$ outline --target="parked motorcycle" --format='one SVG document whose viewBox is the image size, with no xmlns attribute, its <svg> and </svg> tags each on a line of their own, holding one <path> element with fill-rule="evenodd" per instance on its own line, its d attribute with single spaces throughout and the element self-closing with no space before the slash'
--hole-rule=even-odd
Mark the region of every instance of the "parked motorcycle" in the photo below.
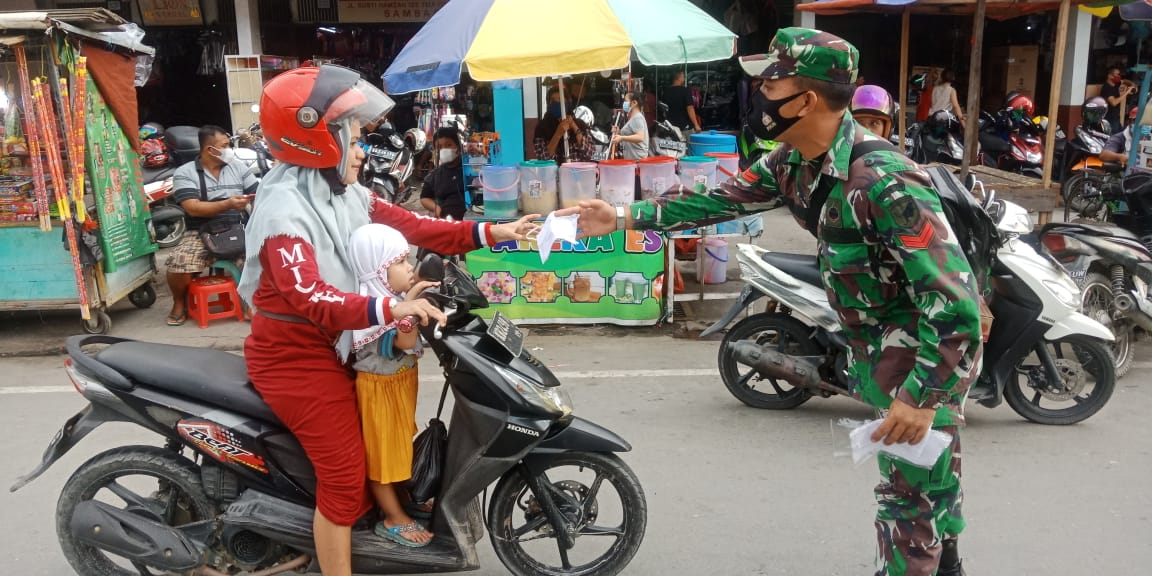
<svg viewBox="0 0 1152 576">
<path fill-rule="evenodd" d="M 152 216 L 151 223 L 153 238 L 160 248 L 169 248 L 177 246 L 187 229 L 186 214 L 183 209 L 171 200 L 172 186 L 172 178 L 178 166 L 194 160 L 199 154 L 198 128 L 191 126 L 172 126 L 165 130 L 157 126 L 157 132 L 162 134 L 163 142 L 168 151 L 169 161 L 167 165 L 142 168 L 142 181 Z"/>
<path fill-rule="evenodd" d="M 653 127 L 650 145 L 650 155 L 669 157 L 679 159 L 686 155 L 688 147 L 688 141 L 679 127 L 673 126 L 668 118 L 669 106 L 663 102 L 658 102 L 657 122 Z"/>
<path fill-rule="evenodd" d="M 160 572 L 220 576 L 242 572 L 268 575 L 291 571 L 317 571 L 312 530 L 316 477 L 303 449 L 248 382 L 243 358 L 214 350 L 148 343 L 103 336 L 69 337 L 65 366 L 75 388 L 90 404 L 66 422 L 45 452 L 41 463 L 12 487 L 13 492 L 34 480 L 92 431 L 107 422 L 129 422 L 162 435 L 166 446 L 121 446 L 97 455 L 81 465 L 64 485 L 56 511 L 57 535 L 65 557 L 80 576 Z M 573 415 L 567 391 L 545 366 L 525 350 L 523 333 L 500 313 L 488 322 L 472 313 L 488 304 L 469 274 L 452 265 L 435 273 L 436 257 L 421 262 L 420 277 L 444 280 L 423 296 L 445 309 L 449 319 L 446 328 L 424 327 L 421 332 L 445 369 L 446 387 L 454 396 L 440 489 L 429 528 L 435 539 L 423 548 L 403 547 L 374 535 L 369 517 L 352 527 L 352 569 L 357 574 L 453 572 L 478 569 L 476 543 L 488 528 L 497 557 L 513 575 L 616 575 L 629 563 L 642 542 L 646 525 L 646 499 L 636 476 L 615 453 L 630 451 L 630 444 L 610 431 Z M 480 493 L 495 482 L 485 518 Z M 108 345 L 94 354 L 84 350 L 89 345 Z"/>
<path fill-rule="evenodd" d="M 964 156 L 963 133 L 963 127 L 956 116 L 950 112 L 941 110 L 932 115 L 920 126 L 915 130 L 909 132 L 913 142 L 911 158 L 918 163 L 941 163 L 955 165 L 961 165 Z"/>
<path fill-rule="evenodd" d="M 1028 97 L 1012 92 L 1006 100 L 1005 108 L 993 114 L 982 111 L 979 134 L 982 151 L 981 158 L 984 165 L 1002 170 L 1021 174 L 1041 179 L 1044 154 L 1043 137 L 1048 127 L 1046 121 L 1037 122 L 1033 120 L 1034 107 Z M 1057 139 L 1064 139 L 1061 130 L 1057 134 Z"/>
<path fill-rule="evenodd" d="M 259 123 L 254 123 L 246 129 L 239 129 L 236 134 L 231 137 L 232 143 L 237 159 L 243 162 L 249 167 L 249 171 L 258 179 L 266 175 L 275 163 L 263 135 L 262 129 Z"/>
<path fill-rule="evenodd" d="M 1067 141 L 1062 169 L 1061 193 L 1065 207 L 1065 221 L 1071 220 L 1074 213 L 1078 213 L 1087 207 L 1084 188 L 1089 177 L 1087 170 L 1092 169 L 1098 170 L 1103 169 L 1105 163 L 1098 158 L 1109 138 L 1108 132 L 1099 130 L 1099 124 L 1086 122 L 1074 128 L 1073 137 Z"/>
<path fill-rule="evenodd" d="M 402 204 L 408 200 L 412 192 L 408 186 L 408 181 L 414 167 L 413 154 L 406 144 L 405 136 L 396 131 L 390 123 L 386 122 L 364 136 L 367 158 L 361 173 L 361 183 L 372 190 L 380 197 L 394 204 Z"/>
<path fill-rule="evenodd" d="M 983 370 L 968 397 L 993 408 L 1005 400 L 1022 417 L 1041 424 L 1071 424 L 1087 419 L 1102 408 L 1113 393 L 1117 374 L 1109 345 L 1114 337 L 1104 325 L 1078 312 L 1080 291 L 1060 266 L 1017 238 L 1031 230 L 1031 222 L 1025 209 L 989 195 L 984 206 L 1003 236 L 992 269 L 990 308 L 996 317 L 984 349 Z M 754 301 L 768 297 L 768 311 L 745 318 L 730 329 L 721 344 L 718 358 L 722 378 L 730 393 L 749 406 L 771 409 L 793 409 L 814 396 L 852 395 L 847 371 L 849 348 L 823 287 L 816 256 L 774 253 L 752 245 L 739 244 L 737 253 L 743 280 L 747 283 L 739 300 L 724 318 L 705 331 L 704 335 L 719 332 Z"/>
<path fill-rule="evenodd" d="M 1115 358 L 1117 378 L 1124 377 L 1132 368 L 1135 356 L 1134 345 L 1139 330 L 1143 333 L 1152 333 L 1152 303 L 1149 299 L 1149 286 L 1152 282 L 1152 253 L 1135 234 L 1119 226 L 1108 224 L 1074 223 L 1059 222 L 1046 225 L 1039 231 L 1037 244 L 1059 261 L 1078 284 L 1082 293 L 1082 312 L 1109 328 L 1116 339 L 1111 346 Z"/>
</svg>

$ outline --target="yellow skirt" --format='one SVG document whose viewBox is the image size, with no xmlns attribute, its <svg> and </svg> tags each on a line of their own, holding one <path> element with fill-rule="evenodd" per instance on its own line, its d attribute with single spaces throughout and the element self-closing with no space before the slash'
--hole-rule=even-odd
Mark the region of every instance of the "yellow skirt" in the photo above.
<svg viewBox="0 0 1152 576">
<path fill-rule="evenodd" d="M 411 477 L 413 450 L 413 438 L 417 431 L 415 420 L 418 386 L 418 370 L 414 367 L 396 374 L 382 375 L 361 372 L 357 374 L 356 386 L 364 440 L 368 478 L 375 482 L 385 484 L 407 480 Z"/>
</svg>

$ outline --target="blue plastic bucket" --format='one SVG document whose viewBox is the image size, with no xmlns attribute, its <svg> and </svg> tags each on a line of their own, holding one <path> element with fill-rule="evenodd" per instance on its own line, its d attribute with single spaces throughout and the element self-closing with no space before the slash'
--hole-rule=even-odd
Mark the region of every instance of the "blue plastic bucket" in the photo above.
<svg viewBox="0 0 1152 576">
<path fill-rule="evenodd" d="M 737 140 L 735 136 L 727 134 L 720 134 L 713 130 L 706 133 L 692 134 L 689 139 L 689 155 L 694 156 L 702 156 L 709 153 L 733 153 L 737 152 Z"/>
</svg>

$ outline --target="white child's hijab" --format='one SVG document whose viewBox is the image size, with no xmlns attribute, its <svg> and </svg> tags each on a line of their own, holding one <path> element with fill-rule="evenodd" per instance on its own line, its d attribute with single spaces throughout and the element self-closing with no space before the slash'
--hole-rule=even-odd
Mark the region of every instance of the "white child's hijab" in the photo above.
<svg viewBox="0 0 1152 576">
<path fill-rule="evenodd" d="M 403 294 L 396 291 L 388 284 L 388 267 L 405 259 L 409 256 L 409 246 L 403 235 L 395 229 L 386 225 L 373 223 L 362 226 L 353 232 L 350 242 L 350 255 L 352 262 L 352 268 L 358 280 L 359 291 L 361 295 L 383 298 L 403 299 Z M 353 331 L 353 349 L 357 350 L 376 340 L 387 331 L 396 327 L 396 318 L 392 323 Z"/>
</svg>

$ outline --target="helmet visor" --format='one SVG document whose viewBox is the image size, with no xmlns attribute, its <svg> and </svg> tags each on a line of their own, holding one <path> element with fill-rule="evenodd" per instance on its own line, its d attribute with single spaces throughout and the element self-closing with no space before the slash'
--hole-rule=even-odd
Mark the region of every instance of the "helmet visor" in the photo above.
<svg viewBox="0 0 1152 576">
<path fill-rule="evenodd" d="M 854 112 L 870 111 L 876 114 L 890 115 L 892 107 L 892 100 L 886 91 L 879 87 L 875 86 L 862 86 L 855 91 L 851 101 L 850 109 Z"/>
</svg>

